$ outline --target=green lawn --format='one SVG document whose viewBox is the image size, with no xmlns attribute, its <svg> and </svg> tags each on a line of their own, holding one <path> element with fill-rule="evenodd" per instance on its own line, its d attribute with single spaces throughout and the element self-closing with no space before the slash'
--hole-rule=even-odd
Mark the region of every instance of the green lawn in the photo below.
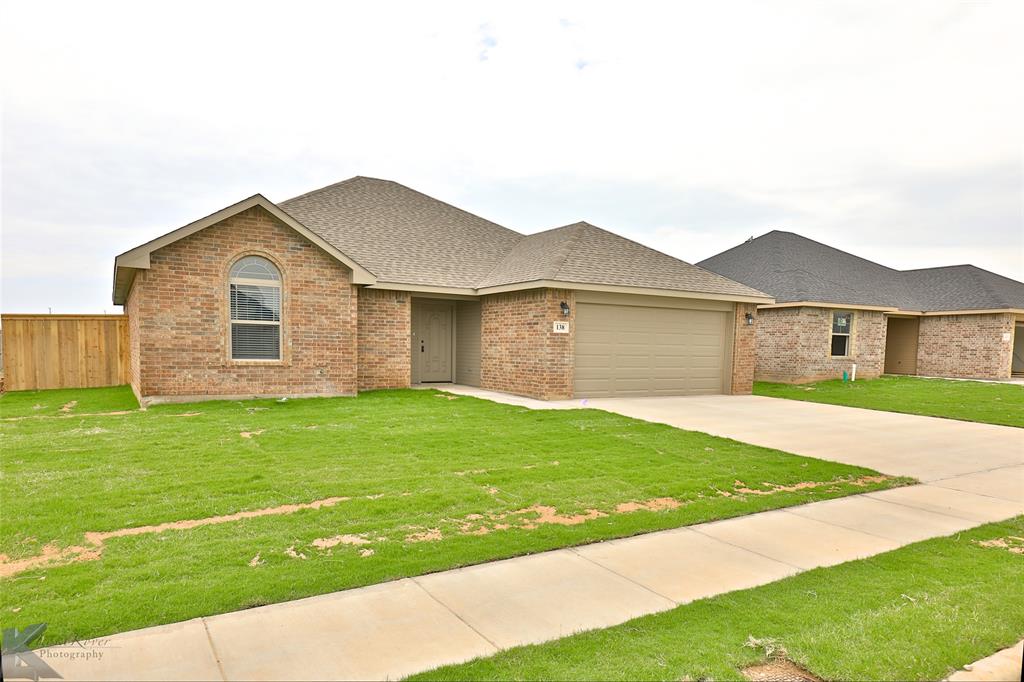
<svg viewBox="0 0 1024 682">
<path fill-rule="evenodd" d="M 47 643 L 88 637 L 339 590 L 452 567 L 905 484 L 908 479 L 862 480 L 871 470 L 807 458 L 594 410 L 536 411 L 428 390 L 368 392 L 355 398 L 203 403 L 162 406 L 115 416 L 45 417 L 1 421 L 3 514 L 0 527 L 0 610 L 5 626 L 48 622 Z M 292 505 L 306 505 L 330 498 L 323 506 L 191 527 L 127 535 L 85 535 Z M 56 560 L 48 565 L 16 565 L 20 561 L 35 561 L 41 553 Z M 784 489 L 800 482 L 819 482 L 815 488 Z M 648 508 L 631 511 L 618 506 L 635 502 Z M 745 486 L 768 494 L 737 491 Z"/>
<path fill-rule="evenodd" d="M 1024 427 L 1024 385 L 888 376 L 879 378 L 846 383 L 836 380 L 800 385 L 758 382 L 754 386 L 754 394 L 765 396 L 956 419 L 1019 427 Z"/>
<path fill-rule="evenodd" d="M 14 391 L 5 393 L 0 400 L 0 418 L 11 418 L 31 416 L 61 416 L 100 413 L 138 409 L 139 405 L 130 387 L 126 386 L 104 388 L 88 389 L 64 389 L 33 391 Z"/>
<path fill-rule="evenodd" d="M 512 649 L 489 658 L 424 673 L 413 679 L 462 680 L 708 680 L 743 679 L 740 669 L 765 660 L 765 650 L 744 646 L 750 637 L 783 647 L 790 658 L 824 679 L 883 680 L 942 679 L 961 666 L 987 656 L 1020 640 L 1024 633 L 1024 556 L 1000 547 L 985 547 L 978 543 L 1008 537 L 1024 538 L 1024 516 L 1003 523 L 991 524 L 952 536 L 918 543 L 867 559 L 815 570 L 768 585 L 690 603 L 673 610 L 632 620 L 619 626 L 585 633 L 543 644 Z"/>
</svg>

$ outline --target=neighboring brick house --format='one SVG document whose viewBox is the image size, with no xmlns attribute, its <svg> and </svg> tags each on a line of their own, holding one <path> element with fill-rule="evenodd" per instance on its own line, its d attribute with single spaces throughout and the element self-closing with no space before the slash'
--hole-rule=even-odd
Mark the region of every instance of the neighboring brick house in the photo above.
<svg viewBox="0 0 1024 682">
<path fill-rule="evenodd" d="M 839 377 L 845 372 L 863 378 L 875 378 L 884 373 L 959 378 L 1008 379 L 1012 373 L 1024 372 L 1024 284 L 969 265 L 897 271 L 792 233 L 773 231 L 701 262 L 700 266 L 771 294 L 776 303 L 758 305 L 756 379 L 796 383 Z"/>
<path fill-rule="evenodd" d="M 129 315 L 132 388 L 145 403 L 215 397 L 349 395 L 365 390 L 456 382 L 544 399 L 611 396 L 750 392 L 753 379 L 756 305 L 773 302 L 764 293 L 582 222 L 527 237 L 393 182 L 358 177 L 276 204 L 258 194 L 116 257 L 113 298 Z"/>
</svg>

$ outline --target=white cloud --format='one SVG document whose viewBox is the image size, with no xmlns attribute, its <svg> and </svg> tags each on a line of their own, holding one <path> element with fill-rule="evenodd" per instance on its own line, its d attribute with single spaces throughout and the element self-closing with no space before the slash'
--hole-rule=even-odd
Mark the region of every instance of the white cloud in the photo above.
<svg viewBox="0 0 1024 682">
<path fill-rule="evenodd" d="M 527 232 L 583 217 L 694 262 L 771 227 L 791 229 L 901 268 L 966 261 L 1024 279 L 1021 180 L 1024 64 L 1017 43 L 1024 21 L 1020 2 L 927 2 L 895 3 L 490 3 L 178 2 L 173 7 L 133 2 L 6 4 L 1 39 L 4 68 L 3 177 L 3 309 L 37 310 L 60 293 L 62 283 L 27 275 L 37 253 L 49 253 L 98 287 L 77 299 L 86 310 L 107 307 L 112 255 L 259 190 L 276 200 L 356 174 L 387 176 Z"/>
</svg>

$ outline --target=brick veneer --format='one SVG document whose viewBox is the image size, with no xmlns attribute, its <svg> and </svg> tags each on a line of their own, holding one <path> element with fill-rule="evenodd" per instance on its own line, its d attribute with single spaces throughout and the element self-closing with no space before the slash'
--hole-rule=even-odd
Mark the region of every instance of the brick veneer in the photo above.
<svg viewBox="0 0 1024 682">
<path fill-rule="evenodd" d="M 359 292 L 358 316 L 358 390 L 409 387 L 411 380 L 411 297 L 408 292 L 366 289 Z"/>
<path fill-rule="evenodd" d="M 481 301 L 481 384 L 483 388 L 543 399 L 565 399 L 573 396 L 574 334 L 575 303 L 574 292 L 567 290 L 538 289 L 485 296 Z M 555 320 L 569 320 L 570 334 L 557 334 L 552 331 Z M 569 318 L 563 316 L 559 306 L 562 300 L 569 304 L 571 311 Z"/>
<path fill-rule="evenodd" d="M 756 362 L 757 334 L 756 327 L 758 323 L 756 304 L 737 303 L 734 315 L 734 333 L 732 351 L 732 358 L 731 393 L 735 395 L 746 395 L 752 393 Z M 754 325 L 748 325 L 745 318 L 748 313 L 754 316 Z"/>
<path fill-rule="evenodd" d="M 756 326 L 756 361 L 755 376 L 757 380 L 799 383 L 840 377 L 856 363 L 858 378 L 876 378 L 883 373 L 886 336 L 886 318 L 882 312 L 855 310 L 854 314 L 851 356 L 843 358 L 830 357 L 832 309 L 808 307 L 760 309 Z"/>
<path fill-rule="evenodd" d="M 1012 313 L 993 314 L 928 316 L 920 318 L 917 364 L 918 375 L 963 378 L 1004 379 L 1010 377 L 1015 317 Z M 1008 340 L 1004 340 L 1004 334 L 1009 334 Z"/>
<path fill-rule="evenodd" d="M 138 344 L 138 373 L 133 372 L 134 389 L 141 396 L 177 397 L 215 395 L 343 395 L 357 392 L 357 361 L 356 338 L 357 296 L 348 269 L 257 206 L 153 252 L 150 269 L 139 271 L 128 304 L 133 334 L 132 344 Z M 282 271 L 282 361 L 234 361 L 229 358 L 229 317 L 227 276 L 230 265 L 240 256 L 253 254 L 269 257 Z"/>
</svg>

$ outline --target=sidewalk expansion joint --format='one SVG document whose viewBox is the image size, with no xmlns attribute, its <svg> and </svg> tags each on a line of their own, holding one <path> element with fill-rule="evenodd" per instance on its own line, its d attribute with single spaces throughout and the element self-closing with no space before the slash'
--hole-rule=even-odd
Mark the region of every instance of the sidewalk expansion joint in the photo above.
<svg viewBox="0 0 1024 682">
<path fill-rule="evenodd" d="M 675 606 L 680 606 L 683 602 L 678 601 L 658 592 L 650 587 L 622 574 L 599 562 L 581 554 L 576 547 L 570 547 L 569 551 L 583 560 L 633 584 L 658 597 L 666 600 Z"/>
<path fill-rule="evenodd" d="M 205 617 L 201 617 L 200 619 L 215 661 L 222 680 L 226 682 L 228 678 L 226 674 L 219 654 L 215 645 L 208 627 L 207 620 Z"/>
<path fill-rule="evenodd" d="M 483 633 L 467 621 L 456 611 L 433 594 L 422 584 L 418 580 L 418 576 L 408 578 L 435 602 L 454 616 L 467 627 L 494 648 L 495 653 L 504 650 L 499 646 Z"/>
</svg>

